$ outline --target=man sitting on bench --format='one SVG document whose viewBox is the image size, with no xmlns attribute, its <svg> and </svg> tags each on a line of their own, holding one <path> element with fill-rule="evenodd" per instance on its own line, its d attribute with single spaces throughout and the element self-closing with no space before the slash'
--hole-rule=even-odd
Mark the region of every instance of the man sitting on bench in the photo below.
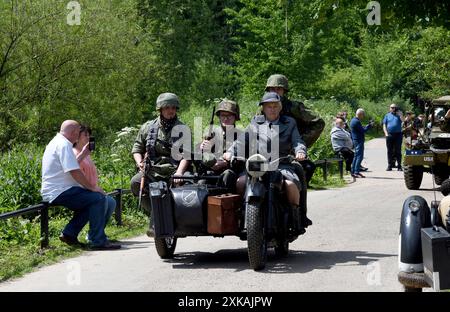
<svg viewBox="0 0 450 312">
<path fill-rule="evenodd" d="M 353 149 L 353 144 L 350 133 L 345 130 L 345 122 L 340 118 L 336 118 L 335 125 L 331 131 L 331 141 L 333 150 L 338 154 L 342 155 L 345 161 L 346 165 L 346 171 L 351 171 L 351 166 L 353 161 L 354 155 Z"/>
</svg>

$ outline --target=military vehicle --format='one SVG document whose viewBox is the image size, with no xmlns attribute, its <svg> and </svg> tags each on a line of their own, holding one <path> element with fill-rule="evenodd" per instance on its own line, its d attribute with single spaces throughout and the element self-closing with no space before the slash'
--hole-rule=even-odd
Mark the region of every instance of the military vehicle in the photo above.
<svg viewBox="0 0 450 312">
<path fill-rule="evenodd" d="M 433 174 L 435 184 L 440 185 L 449 177 L 450 151 L 450 119 L 444 117 L 450 108 L 450 94 L 434 100 L 425 106 L 425 115 L 423 119 L 417 119 L 413 122 L 412 129 L 416 134 L 406 138 L 406 150 L 404 158 L 404 179 L 406 187 L 411 190 L 415 190 L 419 189 L 423 178 L 423 173 L 426 172 Z"/>
</svg>

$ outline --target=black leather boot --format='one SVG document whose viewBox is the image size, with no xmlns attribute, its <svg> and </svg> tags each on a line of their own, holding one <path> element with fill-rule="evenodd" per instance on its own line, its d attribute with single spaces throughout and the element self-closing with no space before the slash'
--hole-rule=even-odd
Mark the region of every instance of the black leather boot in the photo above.
<svg viewBox="0 0 450 312">
<path fill-rule="evenodd" d="M 306 228 L 311 225 L 312 225 L 312 221 L 307 217 L 307 211 L 306 207 L 304 208 L 300 208 L 301 212 L 301 226 L 305 228 Z"/>
<path fill-rule="evenodd" d="M 301 219 L 302 221 L 301 211 L 300 207 L 296 205 L 292 205 L 291 207 L 292 215 L 292 220 L 293 234 L 296 236 L 305 233 L 305 229 L 302 225 Z"/>
</svg>

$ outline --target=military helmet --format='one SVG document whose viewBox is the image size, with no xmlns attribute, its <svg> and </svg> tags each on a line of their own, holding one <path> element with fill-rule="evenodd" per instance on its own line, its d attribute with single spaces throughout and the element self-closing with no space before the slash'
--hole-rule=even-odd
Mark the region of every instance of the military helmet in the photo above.
<svg viewBox="0 0 450 312">
<path fill-rule="evenodd" d="M 236 120 L 240 120 L 240 114 L 239 105 L 234 101 L 226 99 L 223 99 L 218 105 L 217 109 L 216 110 L 216 115 L 219 116 L 221 111 L 228 112 L 229 112 L 235 115 L 236 116 Z"/>
<path fill-rule="evenodd" d="M 265 91 L 268 91 L 268 88 L 271 87 L 280 87 L 284 88 L 286 92 L 289 91 L 288 84 L 288 80 L 286 76 L 279 74 L 275 74 L 273 75 L 272 75 L 268 78 Z"/>
<path fill-rule="evenodd" d="M 177 108 L 181 107 L 180 106 L 179 99 L 174 93 L 163 93 L 159 95 L 156 101 L 156 109 L 159 110 L 164 107 L 173 106 L 174 106 Z"/>
</svg>

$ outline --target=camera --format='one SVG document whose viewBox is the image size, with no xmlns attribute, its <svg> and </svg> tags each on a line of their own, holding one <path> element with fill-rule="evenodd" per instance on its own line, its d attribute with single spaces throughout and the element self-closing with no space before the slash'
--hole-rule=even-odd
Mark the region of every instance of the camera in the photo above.
<svg viewBox="0 0 450 312">
<path fill-rule="evenodd" d="M 396 108 L 395 106 L 394 111 L 396 114 L 399 110 L 399 108 L 397 107 Z"/>
<path fill-rule="evenodd" d="M 94 151 L 95 149 L 95 139 L 94 137 L 90 137 L 89 140 L 89 146 L 88 146 L 90 151 Z"/>
</svg>

